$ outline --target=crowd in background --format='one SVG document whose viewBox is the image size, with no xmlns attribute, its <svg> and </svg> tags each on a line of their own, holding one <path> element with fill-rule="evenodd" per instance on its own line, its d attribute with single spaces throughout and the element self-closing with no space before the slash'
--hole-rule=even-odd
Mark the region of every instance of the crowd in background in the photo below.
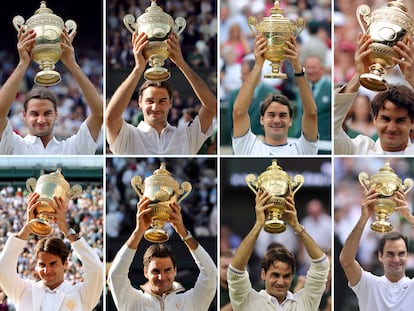
<svg viewBox="0 0 414 311">
<path fill-rule="evenodd" d="M 103 262 L 103 221 L 103 207 L 104 201 L 102 185 L 88 185 L 84 184 L 81 197 L 69 201 L 67 214 L 68 224 L 78 232 L 79 236 L 84 238 L 88 243 L 97 253 Z M 6 241 L 10 235 L 18 232 L 26 222 L 26 215 L 28 192 L 20 187 L 10 185 L 1 189 L 0 194 L 0 253 L 3 249 Z M 36 271 L 36 262 L 34 256 L 34 249 L 39 237 L 32 234 L 18 260 L 17 270 L 21 277 L 37 281 L 40 280 Z M 81 263 L 73 251 L 68 258 L 69 263 L 65 278 L 73 284 L 82 281 Z M 9 302 L 0 288 L 0 310 L 11 311 L 16 308 Z M 54 229 L 53 235 L 60 237 L 64 236 L 53 223 Z M 100 303 L 95 310 L 99 310 L 102 306 Z M 65 240 L 69 248 L 70 246 L 69 240 Z M 2 305 L 2 301 L 8 301 L 4 303 L 7 307 Z"/>
</svg>

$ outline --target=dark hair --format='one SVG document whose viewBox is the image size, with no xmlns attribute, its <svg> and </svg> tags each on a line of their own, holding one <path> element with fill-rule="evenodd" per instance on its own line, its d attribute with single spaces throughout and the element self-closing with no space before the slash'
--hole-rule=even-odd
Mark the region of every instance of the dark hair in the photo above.
<svg viewBox="0 0 414 311">
<path fill-rule="evenodd" d="M 389 232 L 383 235 L 380 241 L 378 250 L 380 254 L 383 254 L 384 248 L 385 245 L 388 240 L 396 241 L 402 239 L 405 243 L 406 248 L 408 251 L 408 242 L 407 237 L 396 231 L 391 231 L 393 232 Z"/>
<path fill-rule="evenodd" d="M 50 100 L 53 104 L 54 110 L 57 111 L 57 100 L 58 102 L 56 95 L 48 89 L 44 87 L 34 87 L 26 96 L 26 98 L 23 105 L 24 109 L 24 111 L 27 111 L 27 106 L 28 102 L 32 99 L 45 99 Z"/>
<path fill-rule="evenodd" d="M 146 250 L 143 256 L 143 263 L 144 267 L 148 267 L 149 264 L 153 257 L 162 258 L 171 258 L 174 268 L 178 267 L 177 266 L 176 257 L 174 253 L 172 251 L 170 246 L 165 244 L 153 244 Z"/>
<path fill-rule="evenodd" d="M 376 95 L 371 102 L 371 107 L 372 113 L 374 118 L 378 116 L 379 109 L 383 108 L 387 100 L 391 102 L 398 107 L 408 110 L 408 114 L 411 120 L 414 120 L 414 103 L 413 105 L 414 97 L 414 92 L 408 87 L 404 85 L 390 85 L 388 91 L 381 92 Z"/>
<path fill-rule="evenodd" d="M 294 111 L 294 107 L 286 96 L 281 94 L 269 94 L 262 102 L 260 105 L 260 110 L 261 116 L 264 116 L 265 112 L 270 104 L 273 102 L 276 102 L 287 107 L 289 111 L 289 115 L 292 119 Z"/>
<path fill-rule="evenodd" d="M 295 273 L 296 267 L 296 261 L 293 254 L 288 250 L 284 248 L 271 248 L 266 251 L 266 252 L 261 262 L 261 270 L 262 268 L 266 274 L 268 270 L 273 263 L 274 261 L 278 261 L 286 263 L 290 266 L 292 270 L 292 274 Z"/>
<path fill-rule="evenodd" d="M 142 96 L 144 90 L 150 87 L 162 88 L 166 89 L 169 95 L 171 101 L 172 99 L 172 88 L 170 84 L 166 81 L 159 82 L 151 81 L 147 81 L 143 84 L 142 84 L 139 90 L 139 96 Z"/>
<path fill-rule="evenodd" d="M 67 259 L 70 252 L 68 248 L 62 239 L 54 237 L 48 237 L 42 239 L 37 243 L 34 251 L 36 260 L 38 258 L 40 253 L 43 252 L 49 253 L 60 257 L 62 261 L 63 265 L 65 263 Z"/>
</svg>

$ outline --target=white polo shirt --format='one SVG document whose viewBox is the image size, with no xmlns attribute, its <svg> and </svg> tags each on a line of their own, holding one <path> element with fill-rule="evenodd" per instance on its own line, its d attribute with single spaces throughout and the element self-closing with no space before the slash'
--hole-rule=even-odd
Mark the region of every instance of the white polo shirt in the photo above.
<svg viewBox="0 0 414 311">
<path fill-rule="evenodd" d="M 190 154 L 196 154 L 206 140 L 212 133 L 212 127 L 211 125 L 206 134 L 202 133 L 199 117 L 197 117 L 185 127 L 175 127 L 169 124 L 163 129 L 160 135 L 154 128 L 142 121 L 136 127 L 128 123 L 124 119 L 123 125 L 114 143 L 110 145 L 110 150 L 115 154 L 139 155 L 162 154 L 175 154 L 179 155 Z"/>
</svg>

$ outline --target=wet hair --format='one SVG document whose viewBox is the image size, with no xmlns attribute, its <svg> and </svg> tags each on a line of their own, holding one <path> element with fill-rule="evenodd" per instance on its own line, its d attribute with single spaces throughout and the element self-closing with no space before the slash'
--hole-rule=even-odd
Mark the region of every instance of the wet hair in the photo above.
<svg viewBox="0 0 414 311">
<path fill-rule="evenodd" d="M 150 88 L 148 87 L 162 88 L 166 89 L 169 95 L 171 101 L 172 99 L 172 88 L 170 84 L 166 81 L 160 82 L 151 81 L 147 81 L 143 84 L 142 84 L 139 90 L 139 96 L 143 96 L 142 95 L 145 89 Z"/>
<path fill-rule="evenodd" d="M 278 261 L 286 263 L 290 266 L 292 270 L 292 274 L 294 274 L 296 269 L 296 261 L 293 254 L 285 248 L 271 248 L 266 251 L 266 252 L 261 262 L 261 268 L 266 274 L 272 264 L 276 261 Z"/>
<path fill-rule="evenodd" d="M 177 266 L 176 257 L 174 253 L 172 251 L 170 246 L 165 244 L 153 244 L 146 250 L 143 256 L 143 264 L 145 268 L 147 268 L 153 257 L 160 258 L 171 258 L 174 268 L 178 267 Z"/>
<path fill-rule="evenodd" d="M 70 252 L 70 251 L 62 239 L 54 237 L 46 237 L 37 242 L 34 252 L 36 260 L 38 258 L 39 258 L 40 253 L 43 252 L 49 253 L 60 257 L 63 265 L 66 261 Z"/>
<path fill-rule="evenodd" d="M 260 105 L 260 112 L 261 116 L 264 116 L 265 112 L 270 104 L 273 102 L 276 102 L 282 105 L 284 105 L 288 107 L 289 113 L 290 118 L 293 118 L 294 108 L 292 104 L 286 96 L 281 94 L 269 94 L 262 102 Z"/>
<path fill-rule="evenodd" d="M 404 85 L 390 85 L 388 91 L 381 92 L 376 95 L 371 102 L 371 108 L 372 114 L 374 118 L 378 116 L 379 110 L 384 107 L 387 100 L 391 102 L 395 105 L 400 108 L 406 109 L 411 120 L 414 121 L 414 103 L 413 105 L 414 97 L 414 91 L 408 87 Z"/>
<path fill-rule="evenodd" d="M 383 235 L 379 243 L 378 253 L 383 254 L 384 249 L 386 242 L 390 240 L 393 241 L 397 241 L 401 239 L 404 241 L 407 251 L 408 249 L 408 242 L 407 237 L 396 231 L 392 231 Z"/>
<path fill-rule="evenodd" d="M 24 111 L 27 111 L 28 102 L 32 99 L 46 99 L 52 102 L 53 104 L 54 110 L 57 111 L 57 104 L 58 100 L 55 94 L 48 89 L 44 87 L 34 87 L 26 96 L 26 98 L 23 104 Z"/>
</svg>

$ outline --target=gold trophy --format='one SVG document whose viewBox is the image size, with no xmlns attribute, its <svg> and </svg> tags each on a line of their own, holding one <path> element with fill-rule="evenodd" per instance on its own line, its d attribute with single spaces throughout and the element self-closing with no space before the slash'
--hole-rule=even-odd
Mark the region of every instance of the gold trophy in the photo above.
<svg viewBox="0 0 414 311">
<path fill-rule="evenodd" d="M 134 176 L 131 180 L 132 187 L 141 200 L 144 197 L 148 197 L 150 201 L 149 207 L 153 210 L 151 214 L 152 220 L 151 227 L 144 234 L 145 239 L 151 242 L 158 243 L 162 243 L 168 241 L 169 237 L 168 233 L 164 229 L 164 225 L 169 219 L 170 204 L 174 202 L 180 203 L 183 199 L 187 197 L 193 188 L 189 182 L 182 182 L 180 188 L 177 181 L 171 177 L 170 172 L 166 168 L 166 164 L 162 162 L 159 169 L 155 170 L 153 174 L 145 179 L 143 183 L 141 176 Z"/>
<path fill-rule="evenodd" d="M 166 42 L 165 42 L 171 32 L 176 31 L 178 36 L 182 33 L 186 26 L 186 20 L 182 17 L 177 17 L 174 22 L 172 17 L 163 11 L 162 8 L 157 5 L 156 0 L 151 0 L 151 6 L 146 9 L 144 14 L 140 15 L 135 21 L 134 15 L 130 14 L 125 15 L 123 19 L 124 24 L 131 33 L 137 32 L 138 33 L 144 32 L 148 38 L 148 44 L 144 51 L 144 56 L 149 62 L 150 68 L 144 72 L 144 79 L 152 81 L 161 82 L 170 79 L 170 73 L 167 69 L 163 67 L 165 60 L 169 57 L 168 46 Z"/>
<path fill-rule="evenodd" d="M 41 175 L 38 180 L 32 177 L 26 180 L 26 187 L 28 191 L 32 193 L 35 192 L 40 195 L 38 201 L 41 202 L 40 206 L 36 208 L 35 212 L 36 218 L 29 222 L 29 228 L 31 232 L 39 236 L 47 236 L 52 232 L 52 228 L 50 221 L 54 219 L 55 210 L 57 207 L 54 197 L 59 197 L 64 199 L 65 203 L 69 200 L 78 197 L 82 191 L 82 187 L 78 184 L 76 184 L 71 187 L 62 174 L 60 168 L 55 172 L 48 174 Z"/>
<path fill-rule="evenodd" d="M 385 166 L 383 167 L 376 173 L 370 177 L 366 172 L 361 172 L 359 175 L 359 181 L 366 191 L 368 191 L 373 188 L 378 195 L 375 202 L 374 211 L 376 219 L 371 225 L 371 229 L 376 232 L 383 233 L 388 232 L 392 230 L 392 225 L 388 222 L 388 218 L 394 211 L 396 204 L 393 197 L 395 192 L 399 189 L 402 189 L 406 193 L 413 187 L 413 180 L 409 178 L 405 179 L 403 185 L 401 179 L 395 174 L 393 169 L 389 166 L 389 161 L 386 161 Z"/>
<path fill-rule="evenodd" d="M 299 17 L 295 23 L 283 16 L 283 10 L 279 6 L 279 1 L 275 1 L 274 6 L 270 11 L 271 15 L 268 17 L 264 17 L 259 24 L 257 18 L 253 16 L 248 17 L 248 25 L 251 31 L 256 35 L 260 33 L 267 39 L 267 50 L 264 55 L 265 59 L 271 62 L 270 66 L 272 67 L 271 73 L 265 74 L 263 78 L 276 78 L 287 79 L 287 75 L 281 71 L 281 66 L 284 59 L 284 52 L 283 47 L 286 47 L 285 42 L 290 40 L 291 36 L 297 37 L 305 28 L 305 20 Z"/>
<path fill-rule="evenodd" d="M 285 197 L 295 194 L 304 183 L 304 179 L 302 175 L 295 175 L 293 179 L 277 164 L 277 160 L 272 160 L 272 164 L 262 173 L 256 179 L 256 175 L 252 174 L 248 174 L 246 177 L 246 182 L 249 188 L 256 194 L 259 189 L 266 191 L 272 195 L 271 199 L 266 203 L 274 203 L 271 207 L 266 210 L 266 220 L 264 230 L 269 233 L 283 233 L 286 229 L 286 224 L 281 219 L 286 208 L 286 201 Z"/>
<path fill-rule="evenodd" d="M 61 80 L 60 73 L 54 70 L 56 64 L 60 59 L 62 52 L 60 44 L 62 41 L 61 34 L 65 28 L 70 36 L 76 31 L 77 25 L 73 20 L 67 20 L 64 24 L 63 19 L 53 13 L 52 10 L 46 7 L 46 1 L 40 1 L 40 8 L 35 11 L 34 15 L 27 20 L 26 23 L 23 17 L 18 15 L 13 18 L 13 24 L 18 32 L 22 27 L 26 31 L 33 29 L 36 34 L 35 43 L 31 53 L 31 57 L 35 63 L 39 65 L 40 70 L 35 76 L 34 81 L 37 85 L 44 86 L 52 86 L 58 84 Z"/>
<path fill-rule="evenodd" d="M 413 36 L 413 19 L 407 13 L 407 9 L 402 0 L 390 1 L 385 7 L 374 10 L 370 15 L 370 10 L 369 6 L 364 4 L 357 7 L 356 14 L 359 24 L 364 33 L 368 33 L 374 42 L 369 47 L 372 51 L 369 57 L 371 64 L 369 68 L 369 73 L 362 74 L 360 77 L 360 82 L 365 88 L 379 92 L 388 90 L 388 82 L 381 76 L 386 73 L 386 69 L 393 68 L 396 64 L 391 57 L 398 58 L 398 55 L 394 52 L 392 47 L 399 41 L 403 41 L 407 37 Z M 361 18 L 361 16 L 368 27 L 366 29 Z"/>
</svg>

